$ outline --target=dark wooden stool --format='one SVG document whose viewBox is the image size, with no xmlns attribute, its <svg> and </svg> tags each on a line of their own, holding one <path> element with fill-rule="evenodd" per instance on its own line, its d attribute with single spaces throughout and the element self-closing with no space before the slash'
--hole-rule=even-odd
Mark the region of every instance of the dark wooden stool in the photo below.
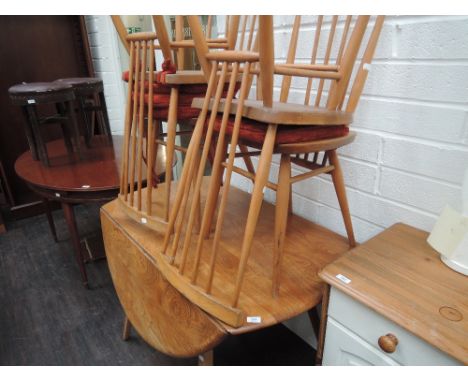
<svg viewBox="0 0 468 382">
<path fill-rule="evenodd" d="M 65 83 L 56 83 L 38 82 L 36 83 L 25 83 L 12 86 L 8 91 L 13 104 L 18 105 L 21 107 L 26 120 L 25 131 L 34 160 L 40 160 L 45 166 L 49 166 L 49 158 L 47 152 L 47 147 L 41 135 L 40 126 L 46 124 L 54 124 L 59 123 L 61 126 L 67 150 L 71 156 L 75 152 L 81 156 L 80 147 L 80 136 L 75 117 L 75 113 L 73 103 L 75 96 L 72 86 Z M 58 113 L 48 116 L 40 117 L 36 106 L 42 104 L 54 104 Z"/>
<path fill-rule="evenodd" d="M 109 143 L 112 143 L 112 138 L 104 93 L 103 81 L 101 79 L 92 77 L 80 77 L 76 78 L 67 78 L 55 80 L 58 83 L 64 83 L 72 86 L 75 94 L 76 101 L 78 104 L 78 109 L 84 121 L 85 127 L 85 142 L 88 147 L 91 139 L 94 134 L 94 121 L 93 114 L 97 113 L 98 116 L 99 134 L 107 136 Z"/>
</svg>

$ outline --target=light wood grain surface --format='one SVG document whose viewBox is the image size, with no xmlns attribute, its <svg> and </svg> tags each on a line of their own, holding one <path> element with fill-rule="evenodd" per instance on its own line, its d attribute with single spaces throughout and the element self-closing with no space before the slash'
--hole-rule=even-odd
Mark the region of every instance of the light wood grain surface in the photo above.
<svg viewBox="0 0 468 382">
<path fill-rule="evenodd" d="M 324 284 L 318 277 L 318 271 L 348 249 L 348 244 L 346 239 L 332 232 L 294 215 L 290 217 L 284 248 L 283 266 L 281 276 L 281 286 L 277 299 L 271 295 L 271 278 L 273 270 L 274 241 L 272 233 L 274 232 L 274 206 L 265 202 L 261 213 L 252 249 L 252 255 L 249 260 L 238 307 L 246 316 L 261 316 L 261 324 L 243 322 L 240 327 L 235 328 L 220 322 L 226 331 L 232 334 L 238 334 L 270 326 L 305 312 L 320 302 Z M 219 261 L 214 277 L 223 280 L 223 284 L 215 283 L 211 294 L 221 300 L 230 300 L 235 283 L 236 272 L 239 259 L 240 245 L 239 238 L 243 233 L 245 214 L 249 204 L 250 195 L 232 187 L 226 215 L 226 226 L 219 254 Z M 117 236 L 116 226 L 120 234 L 131 238 L 132 245 L 138 247 L 138 251 L 149 261 L 148 266 L 155 266 L 166 259 L 160 254 L 163 241 L 163 233 L 153 231 L 127 217 L 120 208 L 116 200 L 102 207 L 103 214 L 113 223 L 107 223 L 104 232 L 108 257 L 118 256 L 110 252 L 121 250 L 122 246 L 115 246 L 107 233 L 112 231 Z M 197 285 L 205 286 L 209 273 L 209 254 L 207 250 L 201 259 L 199 276 L 197 280 Z M 110 268 L 115 282 L 126 275 L 124 268 Z M 153 210 L 157 212 L 164 207 L 160 197 L 153 200 Z M 121 293 L 127 293 L 125 285 L 120 285 Z M 188 260 L 186 267 L 190 270 L 193 264 Z M 202 201 L 206 193 L 206 187 L 203 187 Z M 158 294 L 158 290 L 153 288 L 151 293 Z M 181 259 L 175 258 L 176 266 Z M 125 311 L 130 308 L 123 303 Z M 137 256 L 133 252 L 128 256 Z M 172 186 L 177 189 L 177 182 Z M 128 311 L 131 322 L 135 325 Z M 209 249 L 210 240 L 206 244 Z M 133 298 L 138 299 L 137 293 Z"/>
<path fill-rule="evenodd" d="M 436 347 L 468 365 L 468 278 L 446 267 L 441 261 L 438 253 L 429 246 L 426 241 L 428 233 L 403 224 L 396 224 L 379 235 L 353 250 L 325 268 L 320 273 L 320 277 L 328 283 L 337 288 Z M 340 273 L 352 281 L 348 285 L 335 277 Z"/>
<path fill-rule="evenodd" d="M 118 296 L 126 315 L 132 326 L 147 343 L 166 354 L 179 357 L 192 357 L 212 349 L 227 335 L 226 331 L 213 319 L 179 293 L 165 278 L 155 265 L 153 260 L 135 240 L 135 235 L 129 234 L 125 227 L 138 225 L 125 216 L 118 207 L 117 202 L 113 201 L 105 206 L 101 211 L 101 221 L 105 246 L 109 268 Z"/>
</svg>

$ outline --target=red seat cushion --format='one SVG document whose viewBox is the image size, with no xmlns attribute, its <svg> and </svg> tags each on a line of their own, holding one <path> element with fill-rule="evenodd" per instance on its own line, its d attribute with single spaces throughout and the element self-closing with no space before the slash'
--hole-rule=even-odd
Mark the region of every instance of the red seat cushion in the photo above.
<svg viewBox="0 0 468 382">
<path fill-rule="evenodd" d="M 200 109 L 195 109 L 185 105 L 179 105 L 177 112 L 177 120 L 181 121 L 199 117 Z M 169 107 L 162 107 L 160 108 L 155 108 L 154 113 L 154 118 L 159 120 L 166 121 L 168 117 L 169 111 Z"/>
<path fill-rule="evenodd" d="M 199 115 L 201 109 L 196 109 L 191 107 L 192 102 L 193 98 L 197 97 L 204 98 L 205 94 L 184 94 L 180 94 L 178 99 L 177 118 L 179 120 L 183 120 L 195 118 Z M 169 105 L 170 95 L 166 94 L 153 94 L 153 102 L 154 118 L 165 121 L 168 117 L 169 109 Z M 149 94 L 145 92 L 144 97 L 144 101 L 146 107 L 149 101 Z M 144 112 L 147 114 L 147 111 Z"/>
<path fill-rule="evenodd" d="M 155 118 L 167 121 L 171 89 L 177 85 L 179 91 L 177 117 L 180 120 L 197 118 L 201 110 L 190 107 L 194 98 L 204 98 L 207 90 L 207 84 L 186 84 L 170 85 L 165 83 L 166 75 L 176 73 L 176 67 L 172 64 L 170 60 L 165 60 L 162 65 L 163 70 L 155 73 L 153 84 L 153 103 Z M 144 84 L 145 90 L 144 101 L 147 106 L 148 103 L 150 82 L 146 80 Z M 129 78 L 129 70 L 122 73 L 122 79 L 128 83 Z M 227 94 L 229 84 L 227 83 L 224 88 L 223 97 Z M 237 91 L 241 85 L 237 82 L 235 91 Z"/>
<path fill-rule="evenodd" d="M 277 131 L 275 145 L 306 142 L 335 138 L 345 136 L 349 133 L 349 129 L 347 125 L 325 126 L 320 125 L 314 126 L 301 126 L 279 125 Z M 248 143 L 255 147 L 261 147 L 265 138 L 266 132 L 268 125 L 264 123 L 258 122 L 247 118 L 243 118 L 241 124 L 239 135 L 239 139 L 246 143 Z M 234 117 L 230 117 L 227 126 L 227 134 L 231 135 L 234 127 Z M 219 132 L 221 127 L 222 117 L 218 115 L 214 127 L 215 131 Z"/>
</svg>

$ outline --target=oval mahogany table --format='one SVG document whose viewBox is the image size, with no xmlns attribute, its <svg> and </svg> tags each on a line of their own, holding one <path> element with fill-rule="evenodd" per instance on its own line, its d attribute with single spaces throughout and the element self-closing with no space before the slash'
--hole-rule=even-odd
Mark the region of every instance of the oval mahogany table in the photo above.
<svg viewBox="0 0 468 382">
<path fill-rule="evenodd" d="M 52 141 L 47 144 L 50 160 L 49 167 L 44 166 L 40 161 L 34 160 L 29 150 L 22 154 L 15 162 L 15 170 L 18 176 L 36 193 L 42 197 L 46 207 L 46 213 L 55 242 L 57 238 L 51 212 L 48 206 L 48 201 L 53 200 L 60 202 L 64 213 L 84 285 L 88 288 L 88 280 L 85 265 L 85 258 L 81 250 L 80 240 L 77 228 L 73 205 L 81 203 L 101 203 L 112 200 L 117 196 L 120 186 L 120 180 L 119 173 L 123 136 L 114 136 L 112 146 L 105 136 L 94 136 L 89 147 L 81 153 L 81 160 L 76 154 L 72 155 L 68 154 L 63 140 Z M 162 176 L 165 168 L 165 148 L 159 144 L 157 157 L 156 172 Z"/>
</svg>

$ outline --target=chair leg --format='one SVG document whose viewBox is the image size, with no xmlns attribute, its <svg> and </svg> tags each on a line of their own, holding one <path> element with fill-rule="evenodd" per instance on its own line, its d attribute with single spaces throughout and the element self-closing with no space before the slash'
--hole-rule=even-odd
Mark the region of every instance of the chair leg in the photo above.
<svg viewBox="0 0 468 382">
<path fill-rule="evenodd" d="M 131 327 L 131 324 L 127 316 L 125 316 L 123 328 L 122 338 L 125 342 L 126 341 L 129 339 Z"/>
<path fill-rule="evenodd" d="M 26 111 L 28 115 L 33 136 L 33 138 L 36 144 L 36 148 L 37 154 L 41 162 L 45 166 L 49 168 L 50 164 L 47 151 L 47 146 L 42 136 L 40 129 L 39 119 L 36 107 L 31 105 L 26 106 Z"/>
<path fill-rule="evenodd" d="M 223 181 L 224 167 L 220 164 L 224 161 L 228 146 L 225 139 L 221 146 L 219 149 L 219 153 L 215 156 L 212 167 L 210 186 L 208 191 L 204 209 L 204 213 L 202 221 L 202 225 L 200 233 L 205 239 L 209 237 L 212 227 L 212 222 L 218 202 L 219 191 L 220 191 Z M 203 220 L 206 220 L 206 224 L 203 224 Z"/>
<path fill-rule="evenodd" d="M 34 132 L 32 126 L 31 118 L 30 113 L 28 110 L 30 107 L 26 106 L 22 106 L 21 109 L 25 122 L 26 123 L 24 123 L 26 136 L 28 141 L 33 160 L 39 160 L 39 155 L 37 149 L 37 145 L 36 141 L 34 137 Z"/>
<path fill-rule="evenodd" d="M 279 176 L 276 197 L 275 218 L 274 257 L 273 268 L 272 291 L 273 296 L 277 297 L 279 293 L 280 283 L 280 274 L 283 255 L 285 235 L 286 234 L 288 215 L 288 210 L 290 203 L 290 191 L 291 163 L 289 154 L 282 154 L 280 163 Z"/>
<path fill-rule="evenodd" d="M 331 173 L 332 178 L 335 189 L 339 203 L 345 226 L 350 246 L 355 247 L 356 245 L 350 213 L 346 193 L 343 177 L 342 171 L 337 154 L 335 150 L 326 151 L 330 161 L 330 164 L 334 166 L 334 169 Z"/>
<path fill-rule="evenodd" d="M 247 217 L 241 251 L 239 267 L 234 295 L 232 303 L 233 308 L 237 306 L 240 294 L 240 290 L 252 244 L 259 216 L 264 194 L 264 189 L 267 183 L 270 170 L 273 151 L 276 138 L 277 125 L 269 125 L 267 130 L 265 139 L 262 148 L 262 152 L 260 156 L 256 175 Z"/>
<path fill-rule="evenodd" d="M 166 162 L 165 177 L 165 196 L 164 217 L 167 222 L 169 219 L 169 212 L 170 198 L 172 175 L 172 164 L 174 156 L 175 149 L 175 145 L 177 122 L 178 96 L 178 90 L 175 86 L 171 90 L 169 105 L 167 128 Z"/>
<path fill-rule="evenodd" d="M 292 190 L 292 183 L 290 183 L 289 188 L 290 186 L 289 195 L 289 201 L 288 210 L 288 214 L 291 215 L 293 214 L 293 207 Z"/>
<path fill-rule="evenodd" d="M 250 156 L 244 156 L 243 159 L 246 166 L 246 168 L 250 173 L 255 174 L 255 169 L 254 167 Z M 245 154 L 246 153 L 248 153 L 248 150 L 247 146 L 239 144 L 238 146 L 241 152 Z"/>
<path fill-rule="evenodd" d="M 44 197 L 45 198 L 42 198 L 46 215 L 48 220 L 50 230 L 52 235 L 55 242 L 58 242 L 58 240 L 55 226 L 52 213 L 50 207 L 48 199 Z"/>
<path fill-rule="evenodd" d="M 198 366 L 213 366 L 214 364 L 214 352 L 213 350 L 209 350 L 203 354 L 200 354 L 198 357 Z"/>
</svg>

